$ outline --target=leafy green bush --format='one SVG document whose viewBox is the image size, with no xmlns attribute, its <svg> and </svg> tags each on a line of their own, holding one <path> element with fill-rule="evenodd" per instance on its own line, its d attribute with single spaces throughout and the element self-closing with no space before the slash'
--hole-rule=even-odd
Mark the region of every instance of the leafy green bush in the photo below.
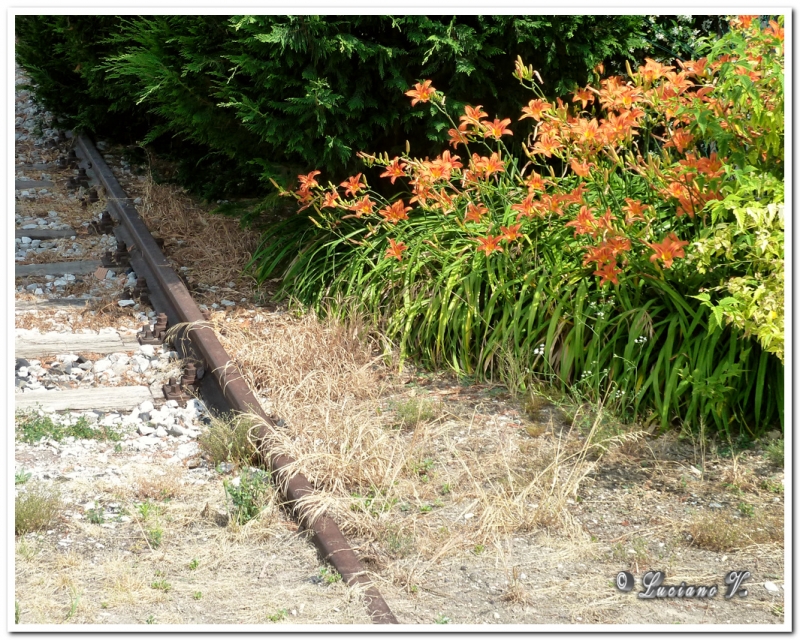
<svg viewBox="0 0 800 640">
<path fill-rule="evenodd" d="M 339 184 L 319 184 L 316 170 L 298 177 L 300 187 L 293 193 L 304 208 L 313 210 L 308 220 L 290 219 L 270 230 L 252 263 L 261 279 L 280 269 L 285 277 L 283 292 L 321 309 L 330 298 L 359 304 L 407 354 L 435 367 L 446 363 L 462 373 L 502 377 L 507 359 L 524 363 L 530 376 L 543 377 L 607 402 L 632 415 L 651 415 L 664 427 L 673 420 L 691 425 L 711 424 L 724 433 L 735 427 L 762 430 L 782 418 L 782 364 L 691 299 L 723 279 L 753 276 L 760 267 L 747 260 L 714 258 L 707 269 L 687 245 L 719 232 L 732 198 L 753 197 L 751 177 L 763 180 L 782 171 L 783 137 L 776 121 L 782 114 L 782 30 L 778 24 L 754 31 L 733 30 L 709 49 L 709 58 L 682 63 L 683 71 L 649 60 L 626 80 L 615 76 L 575 91 L 571 103 L 549 102 L 534 81 L 535 71 L 518 60 L 515 73 L 535 94 L 519 120 L 532 119 L 536 125 L 523 150 L 530 160 L 523 166 L 504 144 L 512 120 L 491 119 L 480 107 L 465 106 L 458 126 L 451 118 L 450 143 L 465 159 L 445 151 L 434 160 L 362 154 L 368 166 L 379 166 L 401 193 L 392 203 L 370 186 L 363 172 Z M 405 93 L 416 103 L 429 104 L 447 121 L 446 100 L 428 79 Z M 782 270 L 782 235 L 774 235 L 776 245 L 767 258 L 774 272 Z M 782 190 L 774 186 L 755 195 L 782 200 Z M 762 120 L 776 125 L 763 132 Z"/>
</svg>

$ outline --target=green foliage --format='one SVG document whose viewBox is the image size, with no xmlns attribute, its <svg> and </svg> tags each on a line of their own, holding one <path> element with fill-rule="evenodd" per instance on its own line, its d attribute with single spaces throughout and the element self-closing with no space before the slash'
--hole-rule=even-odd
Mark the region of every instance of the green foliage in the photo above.
<svg viewBox="0 0 800 640">
<path fill-rule="evenodd" d="M 262 510 L 269 485 L 269 473 L 254 469 L 244 469 L 240 475 L 238 484 L 227 480 L 223 481 L 224 488 L 233 505 L 237 520 L 241 525 L 257 517 Z"/>
<path fill-rule="evenodd" d="M 783 467 L 785 462 L 784 441 L 783 439 L 777 439 L 769 444 L 766 448 L 766 457 L 775 466 Z"/>
<path fill-rule="evenodd" d="M 18 485 L 24 484 L 30 479 L 32 475 L 30 472 L 26 472 L 24 468 L 22 468 L 18 471 L 15 471 L 15 486 Z"/>
<path fill-rule="evenodd" d="M 37 97 L 64 125 L 130 141 L 131 135 L 181 159 L 179 179 L 207 197 L 252 191 L 260 178 L 273 178 L 284 184 L 309 164 L 340 174 L 355 167 L 355 153 L 365 149 L 399 150 L 408 138 L 422 155 L 440 149 L 446 136 L 441 121 L 424 120 L 422 112 L 410 110 L 401 92 L 424 76 L 450 95 L 449 109 L 455 114 L 467 100 L 479 102 L 492 112 L 505 114 L 515 110 L 525 97 L 510 73 L 497 74 L 497 69 L 508 69 L 520 54 L 540 72 L 547 95 L 559 95 L 586 81 L 592 68 L 601 61 L 621 62 L 643 56 L 654 29 L 668 27 L 663 17 L 582 15 L 482 16 L 280 16 L 165 15 L 161 16 L 18 16 L 16 28 L 18 59 L 37 85 Z"/>
<path fill-rule="evenodd" d="M 86 418 L 82 416 L 74 420 L 68 416 L 64 416 L 58 421 L 49 416 L 40 416 L 36 411 L 26 413 L 18 413 L 15 417 L 15 423 L 18 439 L 24 442 L 35 443 L 45 437 L 55 441 L 61 441 L 69 436 L 78 439 L 91 439 L 117 441 L 121 440 L 121 435 L 111 427 L 101 425 L 91 426 Z"/>
<path fill-rule="evenodd" d="M 342 576 L 336 571 L 327 567 L 322 567 L 320 570 L 319 575 L 323 582 L 328 585 L 333 584 L 342 580 Z"/>
</svg>

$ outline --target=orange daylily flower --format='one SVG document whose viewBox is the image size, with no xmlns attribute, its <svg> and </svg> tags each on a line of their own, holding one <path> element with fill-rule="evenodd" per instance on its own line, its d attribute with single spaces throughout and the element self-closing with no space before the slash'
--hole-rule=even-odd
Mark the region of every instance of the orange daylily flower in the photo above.
<svg viewBox="0 0 800 640">
<path fill-rule="evenodd" d="M 572 127 L 576 140 L 579 144 L 587 144 L 589 145 L 601 142 L 599 125 L 595 117 L 591 121 L 586 119 L 578 119 Z"/>
<path fill-rule="evenodd" d="M 431 86 L 431 80 L 425 80 L 422 84 L 416 83 L 412 89 L 404 93 L 406 95 L 412 98 L 411 105 L 414 106 L 419 102 L 428 102 L 435 93 L 436 92 L 435 88 Z"/>
<path fill-rule="evenodd" d="M 511 242 L 522 236 L 519 231 L 521 224 L 516 224 L 508 227 L 502 226 L 500 228 L 502 239 L 505 241 Z"/>
<path fill-rule="evenodd" d="M 518 211 L 517 220 L 524 216 L 525 217 L 533 217 L 538 209 L 533 202 L 533 197 L 534 195 L 531 191 L 522 203 L 515 204 L 511 206 L 511 209 Z"/>
<path fill-rule="evenodd" d="M 396 178 L 400 177 L 404 177 L 407 175 L 404 171 L 405 164 L 400 165 L 400 159 L 396 156 L 391 164 L 386 167 L 386 171 L 379 176 L 382 177 L 389 177 L 392 184 L 395 183 Z"/>
<path fill-rule="evenodd" d="M 595 97 L 592 91 L 587 87 L 585 88 L 576 90 L 573 97 L 572 102 L 581 101 L 581 109 L 585 109 L 588 104 L 594 102 Z"/>
<path fill-rule="evenodd" d="M 464 133 L 456 129 L 448 129 L 448 135 L 450 136 L 449 143 L 455 148 L 459 144 L 468 144 L 468 140 Z"/>
<path fill-rule="evenodd" d="M 391 205 L 383 208 L 379 212 L 385 219 L 388 222 L 396 224 L 401 220 L 409 219 L 406 212 L 412 209 L 410 206 L 406 207 L 401 199 L 395 202 Z"/>
<path fill-rule="evenodd" d="M 323 208 L 335 208 L 338 206 L 337 202 L 338 198 L 338 194 L 335 190 L 330 192 L 325 192 L 324 196 L 324 200 L 321 206 Z"/>
<path fill-rule="evenodd" d="M 402 253 L 409 248 L 402 242 L 397 242 L 393 239 L 389 239 L 390 247 L 386 251 L 386 257 L 393 257 L 400 261 L 404 260 L 403 259 Z"/>
<path fill-rule="evenodd" d="M 361 177 L 363 173 L 360 173 L 355 176 L 350 177 L 345 181 L 340 184 L 341 187 L 346 187 L 345 195 L 350 195 L 354 196 L 362 189 L 366 187 L 365 184 L 360 182 Z"/>
<path fill-rule="evenodd" d="M 375 204 L 367 195 L 352 205 L 347 209 L 354 211 L 357 217 L 361 217 L 366 214 L 367 215 L 371 214 Z"/>
<path fill-rule="evenodd" d="M 502 120 L 496 118 L 491 123 L 487 120 L 480 122 L 486 129 L 484 133 L 484 137 L 493 137 L 498 140 L 504 135 L 513 135 L 513 132 L 506 127 L 511 123 L 511 120 L 507 118 Z"/>
<path fill-rule="evenodd" d="M 644 220 L 644 216 L 645 210 L 650 208 L 650 205 L 645 205 L 638 201 L 631 198 L 625 198 L 626 205 L 622 207 L 623 214 L 625 212 L 625 224 L 628 226 L 637 220 Z"/>
<path fill-rule="evenodd" d="M 445 150 L 442 154 L 433 161 L 432 166 L 441 168 L 444 176 L 449 179 L 452 170 L 462 168 L 463 165 L 460 161 L 460 156 L 451 156 L 449 150 Z"/>
<path fill-rule="evenodd" d="M 596 224 L 596 219 L 590 209 L 585 205 L 581 207 L 580 211 L 575 220 L 566 223 L 566 227 L 574 227 L 574 237 L 580 234 L 587 234 L 594 233 Z"/>
<path fill-rule="evenodd" d="M 476 205 L 470 202 L 467 206 L 464 221 L 467 222 L 481 222 L 483 216 L 489 213 L 488 209 L 484 205 L 480 203 Z"/>
<path fill-rule="evenodd" d="M 315 181 L 315 176 L 320 174 L 322 171 L 315 170 L 305 175 L 298 175 L 298 179 L 301 186 L 301 190 L 308 190 L 315 186 L 319 186 L 316 180 Z"/>
<path fill-rule="evenodd" d="M 477 107 L 472 107 L 469 105 L 465 105 L 465 115 L 459 116 L 462 123 L 459 127 L 460 130 L 464 131 L 468 125 L 474 125 L 475 127 L 479 127 L 481 118 L 487 118 L 488 114 L 482 110 L 482 105 L 478 105 Z"/>
<path fill-rule="evenodd" d="M 660 78 L 665 76 L 668 71 L 673 70 L 671 66 L 661 64 L 649 58 L 645 58 L 646 64 L 638 69 L 642 79 L 645 84 L 650 84 Z"/>
<path fill-rule="evenodd" d="M 749 28 L 752 24 L 753 20 L 759 17 L 758 15 L 737 15 L 731 22 L 733 26 L 740 26 L 745 29 Z"/>
<path fill-rule="evenodd" d="M 542 176 L 533 170 L 530 176 L 523 182 L 527 187 L 529 191 L 544 191 L 545 187 L 544 181 Z"/>
<path fill-rule="evenodd" d="M 571 158 L 570 165 L 575 174 L 576 174 L 580 177 L 585 177 L 589 175 L 591 167 L 589 163 L 585 162 L 580 162 L 575 158 Z"/>
<path fill-rule="evenodd" d="M 664 263 L 664 268 L 670 268 L 675 258 L 685 258 L 683 247 L 690 243 L 686 241 L 679 240 L 673 231 L 660 243 L 646 243 L 655 253 L 650 257 L 651 263 L 660 260 Z"/>
<path fill-rule="evenodd" d="M 518 119 L 521 120 L 527 118 L 532 118 L 537 121 L 541 120 L 543 112 L 553 107 L 552 104 L 541 99 L 530 100 L 527 106 L 523 107 L 522 111 L 523 115 Z"/>
<path fill-rule="evenodd" d="M 696 61 L 692 60 L 684 61 L 677 61 L 686 74 L 699 78 L 705 75 L 706 69 L 708 62 L 707 58 L 703 57 Z M 707 89 L 711 89 L 709 86 Z"/>
<path fill-rule="evenodd" d="M 608 281 L 618 286 L 619 282 L 617 277 L 621 270 L 616 265 L 615 263 L 607 263 L 592 273 L 595 275 L 601 277 L 600 286 L 604 286 Z"/>
<path fill-rule="evenodd" d="M 561 147 L 561 143 L 547 135 L 543 135 L 539 137 L 531 151 L 535 154 L 543 154 L 548 158 L 552 156 L 554 152 L 558 151 Z"/>
<path fill-rule="evenodd" d="M 484 251 L 487 257 L 493 252 L 496 251 L 504 251 L 499 245 L 500 240 L 503 239 L 501 235 L 494 236 L 488 235 L 485 237 L 478 237 L 478 246 L 477 251 Z"/>
<path fill-rule="evenodd" d="M 675 147 L 679 153 L 683 153 L 688 146 L 694 140 L 694 136 L 688 131 L 682 128 L 681 128 L 674 131 L 669 141 L 664 144 L 664 148 Z"/>
<path fill-rule="evenodd" d="M 776 21 L 770 19 L 769 23 L 769 27 L 765 29 L 764 33 L 772 35 L 781 41 L 783 41 L 785 36 L 784 33 L 784 28 L 779 25 Z"/>
</svg>

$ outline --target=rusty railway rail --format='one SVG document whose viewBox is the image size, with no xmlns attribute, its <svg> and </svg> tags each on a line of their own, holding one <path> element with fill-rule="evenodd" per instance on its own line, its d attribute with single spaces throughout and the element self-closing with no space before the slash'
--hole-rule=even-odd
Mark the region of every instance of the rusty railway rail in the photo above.
<svg viewBox="0 0 800 640">
<path fill-rule="evenodd" d="M 238 368 L 222 346 L 183 282 L 172 268 L 144 222 L 93 144 L 86 136 L 79 135 L 75 147 L 82 168 L 105 188 L 109 211 L 115 223 L 113 231 L 118 240 L 125 243 L 127 250 L 126 258 L 140 279 L 144 278 L 150 302 L 157 313 L 165 314 L 168 326 L 177 327 L 178 335 L 174 341 L 176 349 L 181 356 L 199 364 L 200 366 L 183 379 L 197 388 L 208 405 L 219 411 L 255 414 L 274 427 L 276 422 L 265 413 Z M 303 474 L 287 475 L 286 470 L 294 461 L 291 457 L 265 451 L 266 427 L 262 427 L 257 434 L 258 451 L 263 464 L 267 467 L 300 526 L 312 533 L 312 540 L 323 558 L 334 566 L 348 585 L 361 585 L 364 590 L 366 608 L 373 621 L 380 624 L 398 624 L 397 620 L 333 519 L 325 514 L 313 520 L 297 508 L 298 501 L 314 492 L 314 488 Z"/>
</svg>

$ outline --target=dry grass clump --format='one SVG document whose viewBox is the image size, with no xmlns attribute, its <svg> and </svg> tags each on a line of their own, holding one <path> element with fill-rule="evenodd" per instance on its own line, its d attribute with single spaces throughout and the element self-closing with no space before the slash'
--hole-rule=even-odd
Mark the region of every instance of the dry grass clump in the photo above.
<svg viewBox="0 0 800 640">
<path fill-rule="evenodd" d="M 378 397 L 383 387 L 382 380 L 386 373 L 376 366 L 380 359 L 366 342 L 363 324 L 354 319 L 343 325 L 331 319 L 321 321 L 311 312 L 299 318 L 290 316 L 255 317 L 246 324 L 215 322 L 215 329 L 221 334 L 223 345 L 229 353 L 235 353 L 241 368 L 251 376 L 255 387 L 274 391 L 283 398 L 298 403 L 313 403 L 317 401 L 338 401 L 347 397 L 358 399 Z"/>
<path fill-rule="evenodd" d="M 746 518 L 722 517 L 718 514 L 704 513 L 693 517 L 689 522 L 688 530 L 692 537 L 692 544 L 700 548 L 715 551 L 732 551 L 754 544 L 775 544 L 782 545 L 784 540 L 783 518 L 778 514 L 766 513 L 760 510 L 752 517 Z"/>
<path fill-rule="evenodd" d="M 198 440 L 198 444 L 208 459 L 215 465 L 224 462 L 229 462 L 239 467 L 251 464 L 257 452 L 251 433 L 253 428 L 251 421 L 242 416 L 237 416 L 231 419 L 213 418 L 208 428 L 202 432 Z"/>
<path fill-rule="evenodd" d="M 243 279 L 242 273 L 258 243 L 259 237 L 258 232 L 242 228 L 236 220 L 219 216 L 208 215 L 210 207 L 202 207 L 179 187 L 172 185 L 156 184 L 150 176 L 145 182 L 143 205 L 137 208 L 151 231 L 165 240 L 164 250 L 166 255 L 180 265 L 188 268 L 186 274 L 209 286 L 215 286 L 226 289 L 220 293 L 231 295 L 235 293 L 250 296 L 254 291 L 252 283 Z M 235 289 L 228 288 L 228 282 L 235 282 Z"/>
<path fill-rule="evenodd" d="M 136 497 L 142 500 L 162 500 L 174 498 L 180 494 L 182 490 L 181 479 L 182 474 L 177 468 L 168 468 L 159 473 L 153 473 L 146 475 L 141 475 L 136 478 L 134 482 L 134 489 Z"/>
<path fill-rule="evenodd" d="M 49 487 L 45 484 L 40 482 L 34 482 L 27 485 L 15 498 L 15 535 L 21 535 L 33 531 L 44 529 L 55 519 L 62 507 L 60 493 L 55 487 Z"/>
</svg>

